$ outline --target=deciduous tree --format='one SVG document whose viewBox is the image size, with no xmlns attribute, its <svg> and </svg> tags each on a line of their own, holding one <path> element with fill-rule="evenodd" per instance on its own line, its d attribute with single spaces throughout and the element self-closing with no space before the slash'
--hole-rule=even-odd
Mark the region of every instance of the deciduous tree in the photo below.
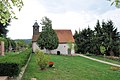
<svg viewBox="0 0 120 80">
<path fill-rule="evenodd" d="M 19 10 L 20 11 L 23 5 L 23 1 L 21 0 L 1 0 L 0 3 L 0 23 L 3 23 L 5 25 L 9 20 L 10 19 L 16 19 L 14 8 L 15 7 L 17 7 Z"/>
</svg>

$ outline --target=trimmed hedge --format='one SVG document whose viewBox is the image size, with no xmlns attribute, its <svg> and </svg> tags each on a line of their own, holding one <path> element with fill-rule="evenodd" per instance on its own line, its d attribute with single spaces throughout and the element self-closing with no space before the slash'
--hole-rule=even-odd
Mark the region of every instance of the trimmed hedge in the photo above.
<svg viewBox="0 0 120 80">
<path fill-rule="evenodd" d="M 20 71 L 19 66 L 18 64 L 12 63 L 0 63 L 0 76 L 8 76 L 12 77 L 13 76 L 18 76 Z"/>
<path fill-rule="evenodd" d="M 18 53 L 20 54 L 11 55 L 7 56 L 8 55 L 4 56 L 0 56 L 0 66 L 1 64 L 0 68 L 1 72 L 0 70 L 0 75 L 11 76 L 9 77 L 13 76 L 17 76 L 19 73 L 21 69 L 26 63 L 29 57 L 32 52 L 32 51 L 33 50 L 29 49 L 27 50 L 26 50 L 22 52 Z M 7 67 L 8 66 L 10 67 Z"/>
</svg>

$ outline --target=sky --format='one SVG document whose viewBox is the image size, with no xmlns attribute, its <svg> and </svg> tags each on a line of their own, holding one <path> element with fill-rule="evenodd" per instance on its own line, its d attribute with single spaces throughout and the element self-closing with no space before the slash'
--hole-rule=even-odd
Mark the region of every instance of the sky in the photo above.
<svg viewBox="0 0 120 80">
<path fill-rule="evenodd" d="M 12 21 L 8 27 L 9 32 L 8 32 L 7 36 L 12 39 L 31 39 L 33 34 L 33 26 L 36 19 L 40 27 L 39 31 L 40 30 L 41 32 L 41 28 L 42 28 L 40 24 L 41 23 L 41 19 L 45 16 L 52 20 L 52 28 L 55 29 L 71 29 L 73 34 L 74 34 L 75 30 L 77 30 L 78 32 L 79 29 L 82 30 L 86 28 L 88 28 L 88 25 L 91 29 L 95 29 L 94 28 L 96 24 L 97 20 L 100 20 L 100 24 L 103 20 L 105 21 L 112 20 L 114 24 L 114 25 L 118 30 L 120 33 L 120 9 L 117 8 L 113 6 L 111 6 L 109 1 L 105 0 L 23 0 L 24 5 L 21 11 L 20 12 L 16 10 L 15 11 L 16 15 L 18 19 L 16 20 L 12 20 Z"/>
</svg>

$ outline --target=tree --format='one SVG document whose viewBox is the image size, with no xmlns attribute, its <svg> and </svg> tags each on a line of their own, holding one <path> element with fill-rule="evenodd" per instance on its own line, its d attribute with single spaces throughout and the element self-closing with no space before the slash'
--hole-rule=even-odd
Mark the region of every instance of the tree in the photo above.
<svg viewBox="0 0 120 80">
<path fill-rule="evenodd" d="M 118 8 L 120 8 L 120 0 L 107 0 L 111 2 L 111 5 L 114 5 Z"/>
<path fill-rule="evenodd" d="M 11 40 L 11 45 L 14 51 L 15 49 L 16 51 L 16 44 L 14 40 Z"/>
<path fill-rule="evenodd" d="M 16 19 L 15 13 L 13 8 L 16 7 L 20 10 L 18 11 L 20 11 L 23 5 L 23 1 L 21 0 L 4 0 L 0 1 L 0 23 L 4 24 L 4 26 L 7 22 L 8 24 L 9 19 Z"/>
<path fill-rule="evenodd" d="M 94 44 L 93 42 L 94 46 L 94 50 L 96 50 L 96 52 L 93 52 L 100 55 L 101 54 L 100 47 L 102 45 L 102 41 L 103 37 L 102 34 L 103 34 L 101 25 L 100 24 L 99 20 L 97 20 L 96 26 L 93 28 L 95 29 L 94 32 L 94 39 L 93 37 Z"/>
<path fill-rule="evenodd" d="M 71 55 L 71 50 L 74 49 L 74 45 L 72 41 L 68 41 L 70 42 L 67 42 L 68 48 L 69 51 L 70 49 L 70 53 Z"/>
<path fill-rule="evenodd" d="M 48 49 L 49 51 L 52 50 L 56 49 L 58 46 L 58 42 L 59 44 L 58 39 L 56 32 L 52 29 L 52 22 L 49 18 L 45 17 L 42 19 L 42 24 L 41 22 L 42 27 L 42 31 L 37 41 L 38 45 L 43 49 L 44 48 Z"/>
<path fill-rule="evenodd" d="M 11 25 L 9 24 L 10 22 L 10 18 L 7 24 L 6 22 L 5 26 L 4 24 L 0 22 L 0 37 L 6 37 L 6 35 L 8 31 L 6 28 L 7 28 L 7 26 Z"/>
<path fill-rule="evenodd" d="M 119 53 L 116 53 L 116 49 L 118 51 L 120 50 L 116 48 L 120 47 L 119 46 L 119 42 L 118 42 L 120 38 L 119 38 L 118 34 L 120 33 L 118 31 L 117 33 L 117 28 L 115 28 L 112 21 L 110 20 L 105 23 L 103 20 L 102 25 L 103 30 L 104 42 L 103 43 L 106 48 L 108 54 L 109 52 L 109 55 L 113 56 L 115 56 L 113 55 L 118 56 Z"/>
<path fill-rule="evenodd" d="M 16 46 L 17 50 L 24 50 L 27 46 L 27 45 L 24 40 L 16 40 L 15 43 L 16 41 Z"/>
<path fill-rule="evenodd" d="M 89 28 L 89 26 L 87 29 L 83 29 L 81 32 L 79 29 L 79 32 L 75 31 L 75 35 L 74 36 L 75 42 L 77 46 L 77 52 L 86 53 L 88 53 L 86 52 L 98 55 L 103 55 L 103 53 L 104 51 L 104 54 L 114 56 L 119 56 L 120 54 L 120 36 L 118 31 L 117 33 L 117 28 L 115 28 L 112 21 L 110 20 L 106 22 L 102 21 L 102 25 L 101 26 L 99 21 L 100 20 L 98 20 L 94 29 L 95 29 L 94 31 Z"/>
<path fill-rule="evenodd" d="M 93 47 L 92 46 L 92 41 L 93 31 L 88 27 L 87 29 L 83 29 L 83 30 L 78 32 L 76 31 L 74 36 L 77 48 L 77 52 L 85 53 L 89 52 L 90 53 L 91 52 Z"/>
</svg>

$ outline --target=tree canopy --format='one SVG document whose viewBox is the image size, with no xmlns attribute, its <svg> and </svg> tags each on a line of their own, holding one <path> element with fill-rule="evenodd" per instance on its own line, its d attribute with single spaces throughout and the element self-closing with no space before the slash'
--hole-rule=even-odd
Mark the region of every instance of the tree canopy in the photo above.
<svg viewBox="0 0 120 80">
<path fill-rule="evenodd" d="M 0 3 L 0 23 L 6 24 L 7 22 L 8 24 L 9 19 L 16 19 L 14 8 L 15 7 L 17 7 L 19 11 L 20 11 L 23 5 L 23 1 L 21 0 L 1 0 Z"/>
<path fill-rule="evenodd" d="M 6 37 L 7 35 L 8 29 L 7 31 L 7 26 L 11 25 L 9 24 L 10 22 L 10 18 L 7 24 L 6 22 L 5 26 L 4 24 L 0 22 L 0 37 Z"/>
<path fill-rule="evenodd" d="M 52 29 L 52 22 L 49 18 L 45 17 L 43 17 L 41 25 L 42 25 L 42 32 L 41 32 L 39 37 L 37 41 L 37 42 L 40 48 L 41 46 L 42 49 L 45 48 L 49 50 L 52 50 L 57 48 L 58 46 L 58 42 L 59 44 L 58 39 L 56 32 Z"/>
<path fill-rule="evenodd" d="M 115 29 L 113 22 L 110 20 L 106 22 L 102 21 L 101 26 L 99 21 L 100 20 L 98 20 L 94 29 L 95 30 L 91 30 L 89 27 L 86 29 L 81 30 L 83 31 L 75 31 L 75 32 L 74 36 L 77 47 L 77 51 L 79 54 L 79 52 L 83 53 L 87 53 L 87 52 L 98 55 L 103 55 L 104 52 L 107 55 L 115 56 L 119 56 L 120 54 L 120 49 L 119 51 L 120 45 L 120 39 L 119 32 L 118 32 L 116 27 Z M 104 47 L 104 51 L 103 49 Z"/>
<path fill-rule="evenodd" d="M 111 2 L 111 5 L 114 5 L 118 8 L 120 8 L 120 0 L 107 0 Z"/>
</svg>

